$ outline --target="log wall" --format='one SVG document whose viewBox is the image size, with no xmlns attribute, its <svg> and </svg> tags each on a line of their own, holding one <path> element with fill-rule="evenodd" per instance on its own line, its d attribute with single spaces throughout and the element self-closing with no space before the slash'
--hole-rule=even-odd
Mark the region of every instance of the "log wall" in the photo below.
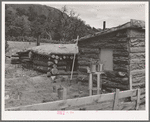
<svg viewBox="0 0 150 122">
<path fill-rule="evenodd" d="M 132 75 L 132 88 L 141 88 L 145 87 L 145 31 L 141 29 L 133 29 L 129 28 L 131 29 L 126 29 L 114 32 L 97 37 L 90 38 L 83 41 L 79 41 L 79 56 L 78 60 L 79 64 L 79 71 L 80 73 L 88 76 L 86 68 L 88 66 L 90 66 L 90 58 L 94 59 L 95 60 L 99 59 L 99 49 L 102 48 L 109 49 L 113 49 L 113 71 L 107 71 L 105 76 L 102 76 L 103 82 L 103 87 L 106 88 L 112 88 L 127 89 L 131 88 L 130 85 L 130 75 Z M 125 76 L 123 77 L 119 76 L 117 72 L 121 72 L 125 74 Z"/>
<path fill-rule="evenodd" d="M 128 35 L 129 33 L 127 29 L 121 31 L 115 32 L 102 36 L 91 38 L 83 41 L 79 41 L 79 45 L 78 43 L 79 49 L 79 56 L 78 60 L 79 64 L 79 70 L 80 74 L 82 73 L 88 75 L 86 72 L 86 67 L 89 66 L 90 66 L 90 58 L 94 59 L 95 60 L 99 59 L 99 49 L 102 48 L 109 49 L 113 49 L 113 71 L 107 71 L 105 75 L 106 76 L 102 76 L 103 85 L 101 86 L 104 88 L 114 88 L 112 89 L 118 88 L 122 90 L 126 90 L 128 89 L 129 81 L 129 64 L 130 64 L 129 60 L 129 56 Z M 125 76 L 122 77 L 118 75 L 118 71 L 119 72 L 125 73 Z"/>
<path fill-rule="evenodd" d="M 62 58 L 65 55 L 56 55 L 60 58 L 58 60 L 57 58 L 58 62 L 57 64 L 54 60 L 56 60 L 55 58 L 52 58 L 52 56 L 42 55 L 38 55 L 40 54 L 33 53 L 33 60 L 32 58 L 33 65 L 33 69 L 44 73 L 51 72 L 52 69 L 54 64 L 56 64 L 60 75 L 69 75 L 71 74 L 71 68 L 73 60 L 74 59 L 70 59 L 70 57 L 73 57 L 73 55 L 69 55 L 65 56 L 65 59 Z M 74 70 L 76 70 L 77 66 L 77 58 L 75 61 L 75 65 Z M 70 62 L 70 68 L 70 69 L 67 69 L 67 65 L 69 64 L 68 62 Z M 60 59 L 61 56 L 61 60 Z"/>
<path fill-rule="evenodd" d="M 131 31 L 130 29 L 129 38 L 129 48 L 130 46 L 129 53 L 129 57 L 130 61 L 129 59 L 130 65 L 130 75 L 132 75 L 132 80 L 131 78 L 132 84 L 131 82 L 132 87 L 130 88 L 141 88 L 145 87 L 145 31 L 143 30 L 138 30 L 132 29 Z"/>
</svg>

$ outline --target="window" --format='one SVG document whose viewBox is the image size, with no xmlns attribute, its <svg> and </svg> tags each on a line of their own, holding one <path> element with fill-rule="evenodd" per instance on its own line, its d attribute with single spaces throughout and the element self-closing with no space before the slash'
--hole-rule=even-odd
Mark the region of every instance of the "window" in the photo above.
<svg viewBox="0 0 150 122">
<path fill-rule="evenodd" d="M 104 63 L 103 67 L 104 71 L 109 71 L 107 70 L 112 71 L 113 69 L 113 50 L 111 49 L 100 49 L 99 52 L 99 58 L 102 63 L 103 65 Z"/>
</svg>

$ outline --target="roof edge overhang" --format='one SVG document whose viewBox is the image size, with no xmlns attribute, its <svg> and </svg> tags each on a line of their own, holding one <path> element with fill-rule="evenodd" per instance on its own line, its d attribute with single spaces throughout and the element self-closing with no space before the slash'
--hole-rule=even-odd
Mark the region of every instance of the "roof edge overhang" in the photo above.
<svg viewBox="0 0 150 122">
<path fill-rule="evenodd" d="M 84 40 L 96 37 L 100 36 L 114 32 L 126 29 L 132 29 L 130 28 L 135 29 L 133 28 L 138 29 L 145 30 L 145 21 L 132 19 L 131 18 L 130 22 L 128 22 L 122 25 L 108 29 L 109 30 L 105 30 L 101 32 L 93 33 L 95 34 L 85 36 L 80 38 L 79 41 L 80 43 L 80 41 L 84 41 Z"/>
</svg>

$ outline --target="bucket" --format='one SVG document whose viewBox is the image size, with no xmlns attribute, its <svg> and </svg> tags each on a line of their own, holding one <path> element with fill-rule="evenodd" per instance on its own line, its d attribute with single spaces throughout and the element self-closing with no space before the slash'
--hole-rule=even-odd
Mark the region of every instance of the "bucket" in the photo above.
<svg viewBox="0 0 150 122">
<path fill-rule="evenodd" d="M 98 71 L 103 71 L 103 64 L 99 64 L 98 67 L 97 71 L 100 72 Z"/>
<path fill-rule="evenodd" d="M 57 92 L 58 94 L 59 99 L 62 99 L 63 97 L 63 88 L 58 88 Z"/>
<path fill-rule="evenodd" d="M 47 72 L 47 77 L 50 77 L 51 76 L 51 72 Z"/>
<path fill-rule="evenodd" d="M 96 65 L 94 64 L 92 64 L 90 68 L 91 68 L 91 72 L 96 72 Z"/>
<path fill-rule="evenodd" d="M 61 99 L 66 99 L 67 95 L 67 91 L 66 88 L 64 88 L 60 87 L 60 89 L 59 87 L 57 91 L 58 93 L 58 98 Z"/>
</svg>

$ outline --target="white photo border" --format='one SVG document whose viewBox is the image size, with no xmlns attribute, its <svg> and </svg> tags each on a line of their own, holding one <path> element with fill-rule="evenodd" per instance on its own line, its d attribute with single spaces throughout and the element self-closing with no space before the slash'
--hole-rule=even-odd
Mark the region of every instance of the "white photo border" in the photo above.
<svg viewBox="0 0 150 122">
<path fill-rule="evenodd" d="M 149 55 L 149 4 L 150 3 L 141 1 L 142 2 L 134 1 L 120 2 L 116 1 L 110 2 L 82 2 L 84 1 L 78 2 L 80 1 L 72 2 L 65 2 L 67 4 L 98 4 L 122 4 L 126 3 L 127 4 L 132 2 L 132 4 L 145 4 L 145 22 L 146 26 L 145 30 L 146 38 L 146 82 L 146 106 L 144 111 L 68 111 L 68 113 L 65 112 L 65 115 L 61 115 L 57 114 L 57 111 L 5 111 L 4 105 L 5 105 L 4 97 L 5 85 L 5 4 L 37 4 L 44 3 L 61 4 L 63 3 L 64 5 L 64 2 L 53 2 L 54 1 L 48 2 L 44 2 L 40 1 L 36 2 L 32 2 L 12 1 L 10 2 L 6 1 L 2 1 L 2 47 L 2 83 L 1 81 L 2 89 L 1 95 L 2 111 L 1 109 L 2 120 L 148 120 L 149 114 L 148 116 L 149 106 L 149 81 L 149 61 L 148 63 Z"/>
</svg>

